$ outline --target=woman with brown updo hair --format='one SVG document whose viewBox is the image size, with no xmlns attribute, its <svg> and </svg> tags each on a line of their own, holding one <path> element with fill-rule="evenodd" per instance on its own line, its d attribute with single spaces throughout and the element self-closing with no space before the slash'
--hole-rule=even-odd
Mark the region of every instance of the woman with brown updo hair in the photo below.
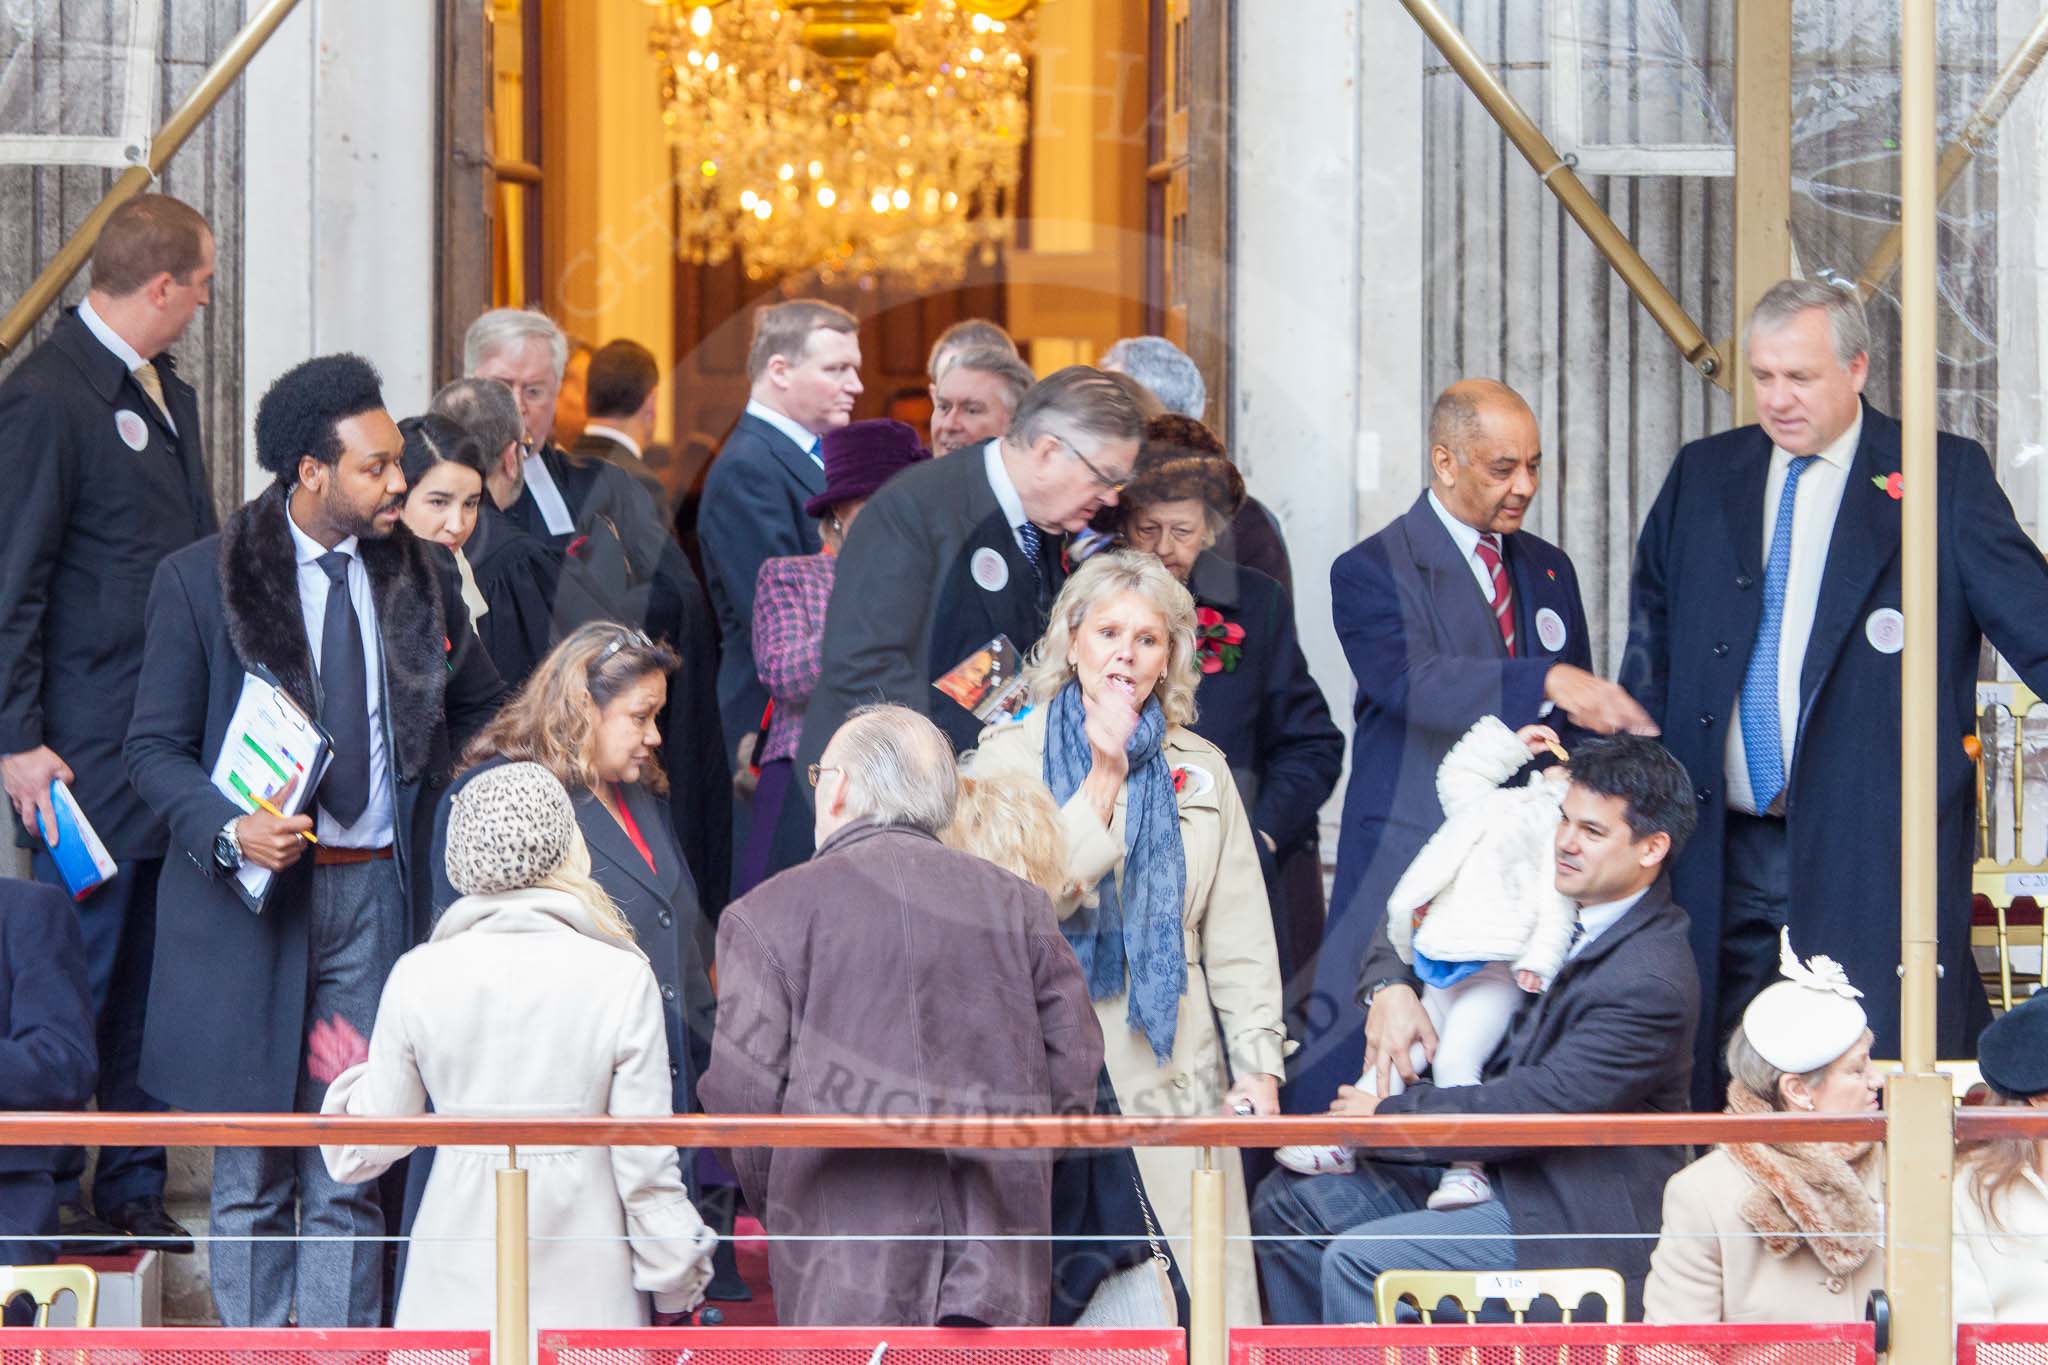
<svg viewBox="0 0 2048 1365">
<path fill-rule="evenodd" d="M 1189 728 L 1224 751 L 1254 826 L 1289 1000 L 1305 989 L 1324 921 L 1317 817 L 1340 776 L 1344 744 L 1299 645 L 1292 602 L 1280 584 L 1263 573 L 1219 558 L 1212 549 L 1245 502 L 1245 484 L 1215 434 L 1197 420 L 1176 414 L 1154 416 L 1118 508 L 1125 544 L 1154 554 L 1187 586 L 1197 605 L 1198 715 Z"/>
</svg>

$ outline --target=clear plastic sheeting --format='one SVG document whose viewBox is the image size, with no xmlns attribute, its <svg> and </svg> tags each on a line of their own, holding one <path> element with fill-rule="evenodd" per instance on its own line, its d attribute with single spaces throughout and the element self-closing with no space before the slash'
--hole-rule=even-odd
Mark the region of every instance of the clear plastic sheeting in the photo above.
<svg viewBox="0 0 2048 1365">
<path fill-rule="evenodd" d="M 157 98 L 163 0 L 0 0 L 0 164 L 67 164 L 118 167 L 143 161 L 147 153 Z"/>
</svg>

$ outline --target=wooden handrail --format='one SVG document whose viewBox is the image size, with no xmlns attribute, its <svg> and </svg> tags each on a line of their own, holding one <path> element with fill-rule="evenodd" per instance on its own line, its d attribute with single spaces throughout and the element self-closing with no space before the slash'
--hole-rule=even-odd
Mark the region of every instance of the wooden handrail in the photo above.
<svg viewBox="0 0 2048 1365">
<path fill-rule="evenodd" d="M 1609 1147 L 1761 1142 L 1858 1142 L 1883 1140 L 1887 1128 L 1882 1114 L 1400 1116 L 1361 1119 L 1320 1116 L 1171 1118 L 1128 1116 L 941 1117 L 731 1116 L 520 1118 L 437 1115 L 397 1118 L 279 1114 L 117 1114 L 83 1113 L 0 1113 L 0 1145 L 155 1145 L 284 1147 L 344 1143 L 487 1146 L 564 1146 L 651 1145 L 836 1149 L 1060 1149 L 1152 1146 L 1267 1148 L 1295 1144 L 1342 1143 L 1364 1147 Z M 2026 1131 L 2048 1136 L 2048 1114 L 2032 1122 L 2016 1110 L 2000 1112 L 1999 1134 Z"/>
</svg>

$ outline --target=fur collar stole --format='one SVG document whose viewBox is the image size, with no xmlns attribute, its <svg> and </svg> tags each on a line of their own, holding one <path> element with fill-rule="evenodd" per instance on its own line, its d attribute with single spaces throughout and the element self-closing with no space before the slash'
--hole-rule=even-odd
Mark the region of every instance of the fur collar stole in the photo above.
<svg viewBox="0 0 2048 1365">
<path fill-rule="evenodd" d="M 384 540 L 359 540 L 359 552 L 370 583 L 382 645 L 385 714 L 395 750 L 394 772 L 402 779 L 418 779 L 429 767 L 436 731 L 445 724 L 447 634 L 440 583 L 424 547 L 401 522 Z M 318 716 L 321 696 L 298 594 L 296 548 L 288 527 L 284 484 L 279 480 L 227 518 L 219 540 L 218 564 L 224 615 L 230 641 L 243 663 L 263 665 L 308 713 Z"/>
<path fill-rule="evenodd" d="M 1740 1216 L 1760 1234 L 1763 1244 L 1776 1258 L 1785 1259 L 1801 1246 L 1809 1247 L 1831 1275 L 1846 1276 L 1861 1267 L 1879 1246 L 1881 1214 L 1865 1180 L 1882 1157 L 1879 1143 L 1809 1143 L 1805 1144 L 1727 1144 L 1721 1148 L 1754 1183 L 1741 1205 Z M 1739 1083 L 1730 1082 L 1727 1111 L 1736 1114 L 1773 1113 L 1770 1106 Z"/>
</svg>

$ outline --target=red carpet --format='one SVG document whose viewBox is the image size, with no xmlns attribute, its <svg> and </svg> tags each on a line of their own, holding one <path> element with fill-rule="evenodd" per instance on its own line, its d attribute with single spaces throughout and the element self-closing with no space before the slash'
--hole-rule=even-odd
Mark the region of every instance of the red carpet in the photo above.
<svg viewBox="0 0 2048 1365">
<path fill-rule="evenodd" d="M 724 1315 L 723 1326 L 777 1326 L 768 1266 L 768 1243 L 761 1239 L 764 1230 L 758 1219 L 749 1214 L 743 1214 L 736 1220 L 735 1235 L 739 1239 L 736 1250 L 738 1271 L 755 1297 L 749 1302 L 726 1302 L 707 1300 L 704 1307 L 719 1309 Z"/>
</svg>

